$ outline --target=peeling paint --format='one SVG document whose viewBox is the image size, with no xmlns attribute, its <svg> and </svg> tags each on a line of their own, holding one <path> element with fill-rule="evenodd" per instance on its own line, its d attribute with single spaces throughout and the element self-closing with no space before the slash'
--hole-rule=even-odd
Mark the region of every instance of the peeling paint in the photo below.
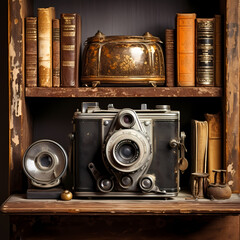
<svg viewBox="0 0 240 240">
<path fill-rule="evenodd" d="M 20 98 L 21 92 L 22 92 L 22 88 L 20 84 L 20 87 L 17 81 L 19 76 L 20 73 L 21 75 L 20 69 L 21 71 L 19 61 L 15 61 L 16 59 L 16 54 L 14 42 L 13 38 L 11 36 L 11 40 L 9 46 L 9 54 L 11 62 L 11 81 L 12 95 L 13 97 L 11 105 L 11 116 L 14 116 L 18 117 L 22 115 L 22 102 Z M 10 125 L 10 129 L 14 128 L 13 127 L 12 119 L 11 118 Z"/>
<path fill-rule="evenodd" d="M 13 139 L 12 137 L 12 141 L 15 145 L 15 146 L 19 145 L 19 136 L 17 135 L 15 135 Z"/>
<path fill-rule="evenodd" d="M 231 181 L 228 181 L 228 185 L 231 186 L 234 184 L 233 180 L 229 180 Z"/>
<path fill-rule="evenodd" d="M 233 163 L 232 163 L 228 165 L 227 170 L 228 173 L 231 173 L 231 176 L 234 176 L 236 172 L 236 171 L 233 167 Z"/>
</svg>

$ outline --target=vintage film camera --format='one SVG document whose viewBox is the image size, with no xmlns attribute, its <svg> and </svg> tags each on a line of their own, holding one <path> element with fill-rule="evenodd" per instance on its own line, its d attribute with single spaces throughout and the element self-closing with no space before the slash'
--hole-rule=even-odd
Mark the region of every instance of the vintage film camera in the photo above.
<svg viewBox="0 0 240 240">
<path fill-rule="evenodd" d="M 75 196 L 82 197 L 170 197 L 178 196 L 179 188 L 179 160 L 185 157 L 180 158 L 180 150 L 183 154 L 185 149 L 184 143 L 185 133 L 180 137 L 180 111 L 171 111 L 169 105 L 157 105 L 155 109 L 147 109 L 146 104 L 142 104 L 140 110 L 134 110 L 129 108 L 117 109 L 110 103 L 107 110 L 100 109 L 98 102 L 83 102 L 81 111 L 77 110 L 74 114 L 73 119 L 73 166 L 74 186 Z"/>
</svg>

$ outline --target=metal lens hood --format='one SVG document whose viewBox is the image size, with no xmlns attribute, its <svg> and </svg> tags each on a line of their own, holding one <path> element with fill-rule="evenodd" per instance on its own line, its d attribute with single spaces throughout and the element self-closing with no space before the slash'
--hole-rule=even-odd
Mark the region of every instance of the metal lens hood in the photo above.
<svg viewBox="0 0 240 240">
<path fill-rule="evenodd" d="M 106 148 L 105 150 L 106 155 L 106 159 L 111 166 L 115 169 L 121 172 L 130 172 L 138 170 L 140 168 L 152 157 L 150 144 L 147 138 L 140 132 L 133 129 L 121 129 L 123 130 L 116 131 L 108 140 L 106 144 Z M 133 154 L 133 156 L 132 160 L 126 161 L 116 153 L 120 150 L 119 149 L 118 145 L 123 143 L 128 143 L 136 146 L 135 149 L 136 153 Z"/>
<path fill-rule="evenodd" d="M 67 154 L 61 145 L 54 141 L 46 139 L 44 139 L 35 142 L 29 146 L 25 153 L 23 157 L 23 167 L 24 171 L 28 177 L 32 180 L 32 184 L 38 187 L 46 188 L 55 186 L 60 183 L 60 179 L 66 171 L 68 162 Z"/>
</svg>

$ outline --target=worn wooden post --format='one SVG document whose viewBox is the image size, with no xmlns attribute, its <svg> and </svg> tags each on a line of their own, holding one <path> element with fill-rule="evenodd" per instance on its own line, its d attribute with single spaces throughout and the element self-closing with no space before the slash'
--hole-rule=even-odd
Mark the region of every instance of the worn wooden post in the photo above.
<svg viewBox="0 0 240 240">
<path fill-rule="evenodd" d="M 23 182 L 22 165 L 22 159 L 23 153 L 31 138 L 31 122 L 28 114 L 26 110 L 25 94 L 24 87 L 25 89 L 24 76 L 24 62 L 25 58 L 24 41 L 24 21 L 27 11 L 31 11 L 31 8 L 27 7 L 28 1 L 12 0 L 8 0 L 9 18 L 8 24 L 9 30 L 8 38 L 9 50 L 9 172 L 9 187 L 10 193 L 22 191 Z"/>
<path fill-rule="evenodd" d="M 227 0 L 226 3 L 226 70 L 225 93 L 225 153 L 227 176 L 227 182 L 231 187 L 233 192 L 239 192 L 240 188 L 239 175 L 240 177 L 239 158 L 239 126 L 240 122 L 239 113 L 239 81 L 239 21 L 240 23 L 239 14 L 239 0 Z"/>
</svg>

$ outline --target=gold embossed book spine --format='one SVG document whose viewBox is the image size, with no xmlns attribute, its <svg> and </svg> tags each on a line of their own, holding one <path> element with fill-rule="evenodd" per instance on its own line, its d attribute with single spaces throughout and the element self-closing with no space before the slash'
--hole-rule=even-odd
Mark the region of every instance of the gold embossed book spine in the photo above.
<svg viewBox="0 0 240 240">
<path fill-rule="evenodd" d="M 215 86 L 221 87 L 222 85 L 222 19 L 221 15 L 215 15 Z"/>
<path fill-rule="evenodd" d="M 165 32 L 165 49 L 166 67 L 166 86 L 168 87 L 172 87 L 176 84 L 174 84 L 175 70 L 175 33 L 175 29 L 166 29 Z"/>
<path fill-rule="evenodd" d="M 39 76 L 39 86 L 42 87 L 52 87 L 52 21 L 55 17 L 55 9 L 54 7 L 50 7 L 48 8 L 38 8 L 38 54 Z"/>
<path fill-rule="evenodd" d="M 60 20 L 58 19 L 53 19 L 53 50 L 52 48 L 53 54 L 53 70 L 52 74 L 53 80 L 53 87 L 60 87 Z"/>
<path fill-rule="evenodd" d="M 37 17 L 27 17 L 26 20 L 26 31 L 25 50 L 26 70 L 26 87 L 37 87 Z"/>
<path fill-rule="evenodd" d="M 61 72 L 61 87 L 79 87 L 79 60 L 80 54 L 81 34 L 81 22 L 79 14 L 71 13 L 68 14 L 64 12 L 61 16 Z"/>
<path fill-rule="evenodd" d="M 213 18 L 197 18 L 196 21 L 196 86 L 214 86 L 215 76 L 214 71 L 215 73 L 215 58 L 214 38 L 215 26 L 215 19 Z"/>
</svg>

